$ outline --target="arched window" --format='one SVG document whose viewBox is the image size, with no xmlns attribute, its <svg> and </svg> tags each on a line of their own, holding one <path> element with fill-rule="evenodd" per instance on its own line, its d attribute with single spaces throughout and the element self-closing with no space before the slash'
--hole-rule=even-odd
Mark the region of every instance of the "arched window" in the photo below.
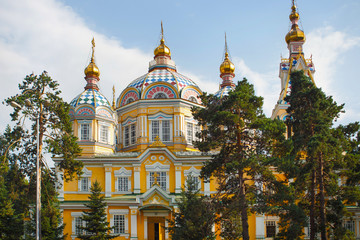
<svg viewBox="0 0 360 240">
<path fill-rule="evenodd" d="M 197 100 L 194 96 L 191 96 L 188 100 L 195 103 L 198 103 Z"/>
<path fill-rule="evenodd" d="M 126 104 L 128 104 L 134 102 L 134 99 L 133 98 L 129 98 L 126 102 Z"/>
<path fill-rule="evenodd" d="M 166 99 L 167 97 L 167 95 L 165 93 L 159 92 L 155 94 L 154 99 Z"/>
</svg>

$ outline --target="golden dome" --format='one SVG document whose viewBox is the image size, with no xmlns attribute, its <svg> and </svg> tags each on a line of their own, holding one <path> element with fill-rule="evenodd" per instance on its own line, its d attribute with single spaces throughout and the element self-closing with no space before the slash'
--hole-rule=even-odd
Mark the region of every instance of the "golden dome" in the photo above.
<svg viewBox="0 0 360 240">
<path fill-rule="evenodd" d="M 291 29 L 286 36 L 285 39 L 288 44 L 291 42 L 296 41 L 305 41 L 306 39 L 304 32 L 300 29 L 299 28 L 297 24 L 293 24 L 292 28 Z"/>
<path fill-rule="evenodd" d="M 162 55 L 171 56 L 171 53 L 169 48 L 165 45 L 163 37 L 160 42 L 160 44 L 154 51 L 154 55 L 157 56 Z"/>
<path fill-rule="evenodd" d="M 290 42 L 297 41 L 305 41 L 306 38 L 304 33 L 298 26 L 299 15 L 296 9 L 296 7 L 293 0 L 293 4 L 291 8 L 292 10 L 291 14 L 289 16 L 290 21 L 291 19 L 292 25 L 291 29 L 288 33 L 285 38 L 286 42 L 289 44 Z"/>
<path fill-rule="evenodd" d="M 87 77 L 89 76 L 93 76 L 98 77 L 100 76 L 100 72 L 98 67 L 96 65 L 94 59 L 94 54 L 95 42 L 93 37 L 92 42 L 92 55 L 91 60 L 89 64 L 85 69 L 84 72 Z"/>
<path fill-rule="evenodd" d="M 225 54 L 225 58 L 223 62 L 220 66 L 220 70 L 221 74 L 234 74 L 235 69 L 235 65 L 230 61 L 227 51 Z"/>
</svg>

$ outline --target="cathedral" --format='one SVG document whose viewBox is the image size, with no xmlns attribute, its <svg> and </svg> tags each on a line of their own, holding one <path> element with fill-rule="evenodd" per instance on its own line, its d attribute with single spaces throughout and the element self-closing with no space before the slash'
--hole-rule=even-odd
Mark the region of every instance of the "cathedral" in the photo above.
<svg viewBox="0 0 360 240">
<path fill-rule="evenodd" d="M 171 239 L 165 229 L 173 211 L 177 211 L 176 201 L 187 178 L 193 178 L 201 194 L 208 195 L 216 192 L 216 183 L 213 179 L 209 182 L 205 182 L 199 177 L 202 164 L 211 157 L 200 152 L 192 144 L 200 128 L 192 116 L 191 107 L 202 107 L 200 96 L 202 92 L 195 82 L 178 72 L 175 63 L 172 59 L 170 49 L 165 43 L 162 30 L 162 37 L 158 46 L 154 51 L 154 59 L 149 62 L 148 72 L 129 83 L 116 100 L 114 95 L 111 103 L 102 93 L 97 85 L 100 80 L 100 71 L 95 62 L 95 42 L 92 40 L 92 56 L 89 64 L 85 69 L 86 88 L 70 102 L 74 135 L 78 137 L 78 142 L 83 151 L 78 159 L 84 163 L 83 174 L 79 179 L 68 182 L 62 181 L 62 173 L 56 170 L 60 182 L 59 197 L 67 239 L 75 239 L 80 232 L 77 226 L 83 225 L 80 217 L 85 209 L 84 204 L 88 199 L 91 184 L 96 180 L 100 182 L 107 205 L 107 217 L 114 234 L 119 235 L 116 239 L 162 240 Z M 304 58 L 303 47 L 305 40 L 305 34 L 298 26 L 299 15 L 293 3 L 290 18 L 292 26 L 285 39 L 289 50 L 289 57 L 281 59 L 279 70 L 281 85 L 280 95 L 272 113 L 272 118 L 286 119 L 288 103 L 284 99 L 291 89 L 290 71 L 302 69 L 314 81 L 315 68 L 312 60 Z M 259 215 L 251 214 L 249 218 L 249 229 L 250 239 L 273 239 L 278 229 L 276 216 Z M 226 44 L 225 56 L 220 68 L 220 75 L 222 82 L 218 91 L 213 93 L 220 98 L 226 95 L 235 86 L 233 82 L 235 67 L 229 58 Z M 61 157 L 54 157 L 55 165 L 62 161 Z M 214 226 L 214 231 L 219 231 L 218 227 Z"/>
</svg>

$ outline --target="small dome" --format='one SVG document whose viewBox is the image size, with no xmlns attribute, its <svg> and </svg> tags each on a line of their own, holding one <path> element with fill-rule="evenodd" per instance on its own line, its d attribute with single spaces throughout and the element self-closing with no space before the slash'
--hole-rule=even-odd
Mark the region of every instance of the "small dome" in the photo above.
<svg viewBox="0 0 360 240">
<path fill-rule="evenodd" d="M 299 28 L 297 24 L 293 24 L 292 28 L 291 29 L 286 36 L 285 39 L 288 44 L 291 42 L 301 41 L 305 41 L 306 39 L 304 32 L 300 29 Z"/>
<path fill-rule="evenodd" d="M 160 44 L 154 51 L 155 58 L 156 56 L 160 56 L 164 55 L 167 56 L 171 56 L 171 53 L 169 48 L 165 45 L 163 37 L 160 42 Z"/>
<path fill-rule="evenodd" d="M 78 106 L 86 104 L 94 107 L 98 107 L 103 106 L 107 107 L 111 109 L 111 106 L 109 102 L 104 95 L 101 94 L 98 90 L 94 89 L 87 89 L 84 91 L 76 97 L 70 102 L 70 105 L 74 108 L 78 107 Z"/>
<path fill-rule="evenodd" d="M 86 76 L 86 77 L 95 76 L 93 77 L 98 77 L 100 76 L 100 72 L 98 67 L 96 65 L 92 57 L 90 64 L 89 62 L 89 65 L 85 68 L 84 72 Z"/>
<path fill-rule="evenodd" d="M 221 74 L 234 74 L 235 68 L 234 64 L 231 62 L 228 56 L 228 55 L 227 51 L 225 54 L 225 58 L 223 62 L 220 66 L 220 70 Z"/>
<path fill-rule="evenodd" d="M 214 96 L 219 97 L 217 98 L 221 98 L 228 95 L 230 91 L 234 90 L 234 87 L 232 86 L 227 86 L 223 87 L 214 94 Z"/>
</svg>

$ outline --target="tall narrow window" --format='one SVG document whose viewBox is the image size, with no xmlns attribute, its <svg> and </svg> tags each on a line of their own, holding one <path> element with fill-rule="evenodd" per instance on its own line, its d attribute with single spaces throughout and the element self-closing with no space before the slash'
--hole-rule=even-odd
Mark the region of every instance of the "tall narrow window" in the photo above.
<svg viewBox="0 0 360 240">
<path fill-rule="evenodd" d="M 100 125 L 100 141 L 106 143 L 108 143 L 108 126 Z"/>
<path fill-rule="evenodd" d="M 129 126 L 125 126 L 124 131 L 124 146 L 129 146 L 130 140 Z"/>
<path fill-rule="evenodd" d="M 118 191 L 123 192 L 121 191 L 126 191 L 130 190 L 128 188 L 129 184 L 128 186 L 129 180 L 128 182 L 128 177 L 118 177 Z"/>
<path fill-rule="evenodd" d="M 351 220 L 347 220 L 345 221 L 344 222 L 344 228 L 354 233 L 355 235 L 355 221 Z"/>
<path fill-rule="evenodd" d="M 152 128 L 152 141 L 156 141 L 155 140 L 158 135 L 160 138 L 159 134 L 160 130 L 159 132 L 160 128 L 159 130 L 159 122 L 160 121 L 156 120 L 151 122 Z"/>
<path fill-rule="evenodd" d="M 188 122 L 187 125 L 187 142 L 190 144 L 192 144 L 193 138 L 193 124 Z"/>
<path fill-rule="evenodd" d="M 81 188 L 80 186 L 81 191 L 85 192 L 89 191 L 89 179 L 88 177 L 84 177 L 80 179 L 81 183 Z"/>
<path fill-rule="evenodd" d="M 191 185 L 189 190 L 196 191 L 198 190 L 200 186 L 199 177 L 193 176 L 188 176 L 189 179 L 190 177 L 193 184 Z"/>
<path fill-rule="evenodd" d="M 200 126 L 198 124 L 194 124 L 194 138 L 195 140 L 199 140 L 199 138 L 195 135 L 201 131 Z"/>
<path fill-rule="evenodd" d="M 136 126 L 137 125 L 133 124 L 131 126 L 131 145 L 134 145 L 136 142 Z"/>
<path fill-rule="evenodd" d="M 162 123 L 162 141 L 170 141 L 170 120 L 163 120 Z"/>
<path fill-rule="evenodd" d="M 81 124 L 80 139 L 81 140 L 90 140 L 90 124 Z"/>
<path fill-rule="evenodd" d="M 113 216 L 114 224 L 114 233 L 117 234 L 125 233 L 125 215 L 115 215 Z"/>
<path fill-rule="evenodd" d="M 83 223 L 80 217 L 75 217 L 75 234 L 78 235 L 83 234 L 84 231 L 81 229 L 79 228 L 83 226 Z"/>
</svg>

